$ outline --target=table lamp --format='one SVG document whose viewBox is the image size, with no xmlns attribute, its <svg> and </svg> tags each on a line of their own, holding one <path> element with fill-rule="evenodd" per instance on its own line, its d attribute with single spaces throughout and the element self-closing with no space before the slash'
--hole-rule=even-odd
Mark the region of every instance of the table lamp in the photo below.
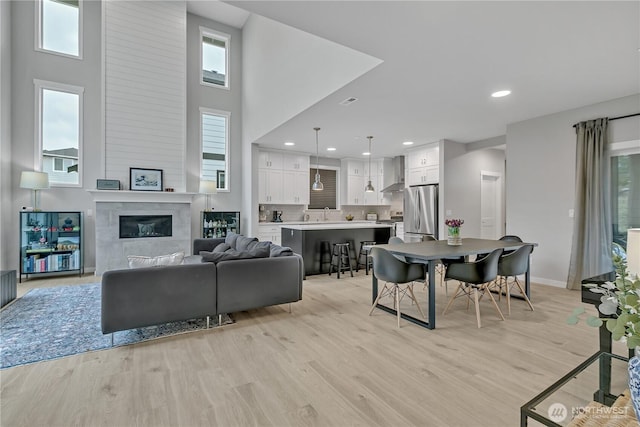
<svg viewBox="0 0 640 427">
<path fill-rule="evenodd" d="M 38 190 L 46 189 L 50 188 L 49 184 L 49 180 L 48 173 L 44 172 L 30 171 L 23 171 L 21 174 L 20 187 L 33 190 L 32 197 L 34 211 L 40 211 L 38 204 Z"/>
<path fill-rule="evenodd" d="M 627 247 L 626 251 L 627 257 L 627 270 L 630 275 L 638 275 L 640 278 L 640 228 L 631 228 L 627 230 Z"/>
<path fill-rule="evenodd" d="M 205 211 L 207 212 L 212 211 L 211 204 L 211 194 L 217 193 L 217 185 L 216 181 L 208 180 L 201 180 L 200 182 L 199 193 L 206 195 L 205 204 Z"/>
</svg>

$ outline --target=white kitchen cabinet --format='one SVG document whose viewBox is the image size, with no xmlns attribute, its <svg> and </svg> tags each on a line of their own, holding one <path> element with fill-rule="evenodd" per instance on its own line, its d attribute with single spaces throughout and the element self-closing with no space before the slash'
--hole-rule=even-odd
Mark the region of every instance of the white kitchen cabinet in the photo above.
<svg viewBox="0 0 640 427">
<path fill-rule="evenodd" d="M 283 180 L 283 195 L 282 204 L 300 204 L 305 205 L 309 204 L 310 196 L 309 173 L 307 172 L 285 170 L 282 172 Z"/>
<path fill-rule="evenodd" d="M 346 196 L 346 201 L 342 204 L 349 205 L 365 205 L 365 193 L 364 189 L 365 185 L 365 178 L 362 176 L 349 176 L 348 178 Z"/>
<path fill-rule="evenodd" d="M 428 146 L 419 148 L 407 152 L 407 185 L 419 185 L 439 183 L 439 146 Z"/>
<path fill-rule="evenodd" d="M 283 154 L 283 170 L 298 171 L 303 171 L 307 174 L 309 173 L 310 165 L 310 160 L 309 156 L 294 154 Z"/>
<path fill-rule="evenodd" d="M 274 169 L 283 170 L 283 154 L 281 153 L 261 150 L 259 153 L 259 168 L 264 169 Z"/>
<path fill-rule="evenodd" d="M 364 162 L 355 160 L 347 160 L 342 163 L 345 164 L 346 162 L 347 174 L 347 175 L 352 176 L 359 176 L 364 177 L 365 175 L 365 169 Z"/>
<path fill-rule="evenodd" d="M 258 227 L 258 241 L 271 241 L 272 243 L 280 245 L 281 243 L 281 226 L 272 224 L 264 225 L 260 224 Z"/>
<path fill-rule="evenodd" d="M 282 203 L 283 199 L 283 171 L 274 169 L 259 169 L 259 203 Z"/>
</svg>

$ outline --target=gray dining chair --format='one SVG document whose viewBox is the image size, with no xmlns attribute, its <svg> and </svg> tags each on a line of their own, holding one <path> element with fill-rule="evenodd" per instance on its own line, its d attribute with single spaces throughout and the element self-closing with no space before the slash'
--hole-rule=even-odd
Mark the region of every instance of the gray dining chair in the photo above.
<svg viewBox="0 0 640 427">
<path fill-rule="evenodd" d="M 503 321 L 505 320 L 501 311 L 491 292 L 490 287 L 497 277 L 498 269 L 498 263 L 503 250 L 500 248 L 493 251 L 485 257 L 480 260 L 471 262 L 455 263 L 449 265 L 445 274 L 445 278 L 458 280 L 460 283 L 456 291 L 450 299 L 442 314 L 444 315 L 458 297 L 467 297 L 467 308 L 468 310 L 470 300 L 474 299 L 478 329 L 481 325 L 479 300 L 484 294 L 488 294 L 498 314 Z"/>
<path fill-rule="evenodd" d="M 384 286 L 380 289 L 368 315 L 371 315 L 381 298 L 388 296 L 392 296 L 394 303 L 394 308 L 397 313 L 397 326 L 400 327 L 400 320 L 401 316 L 400 303 L 405 294 L 415 303 L 420 314 L 424 318 L 426 318 L 415 296 L 413 289 L 413 281 L 424 279 L 426 272 L 425 264 L 413 263 L 408 263 L 400 260 L 384 249 L 373 246 L 370 255 L 373 260 L 373 274 L 377 279 L 385 282 Z"/>
<path fill-rule="evenodd" d="M 533 250 L 533 245 L 524 245 L 516 250 L 501 256 L 498 263 L 498 277 L 494 284 L 498 289 L 500 299 L 504 288 L 506 294 L 508 314 L 511 314 L 510 293 L 510 288 L 516 286 L 532 311 L 534 311 L 534 308 L 517 276 L 525 274 L 528 268 L 530 254 Z M 508 280 L 512 278 L 511 282 Z"/>
</svg>

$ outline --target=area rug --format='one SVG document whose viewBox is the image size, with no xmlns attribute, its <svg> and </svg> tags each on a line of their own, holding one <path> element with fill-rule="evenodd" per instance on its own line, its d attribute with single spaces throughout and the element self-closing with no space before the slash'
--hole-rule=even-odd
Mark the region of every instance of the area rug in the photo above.
<svg viewBox="0 0 640 427">
<path fill-rule="evenodd" d="M 111 334 L 103 335 L 101 331 L 101 284 L 93 284 L 33 289 L 0 311 L 0 369 L 67 356 L 84 352 L 111 348 Z M 206 328 L 206 319 L 203 318 L 117 332 L 113 336 L 113 346 L 126 345 L 157 338 Z M 230 317 L 224 316 L 223 324 L 234 323 Z M 217 318 L 211 318 L 210 326 L 217 325 Z"/>
</svg>

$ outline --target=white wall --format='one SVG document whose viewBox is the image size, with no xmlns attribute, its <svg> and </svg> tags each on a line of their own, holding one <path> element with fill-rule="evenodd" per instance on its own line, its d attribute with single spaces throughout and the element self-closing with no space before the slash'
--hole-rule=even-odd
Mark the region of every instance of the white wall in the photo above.
<svg viewBox="0 0 640 427">
<path fill-rule="evenodd" d="M 487 148 L 469 151 L 469 145 L 457 143 L 452 141 L 444 141 L 440 148 L 444 150 L 444 176 L 441 188 L 441 199 L 444 204 L 444 216 L 439 223 L 443 223 L 445 218 L 462 218 L 465 222 L 461 230 L 461 237 L 481 238 L 481 171 L 495 172 L 502 175 L 502 192 L 504 201 L 504 184 L 505 154 L 503 150 Z M 440 239 L 446 238 L 446 234 L 441 234 Z M 451 211 L 450 216 L 445 213 Z"/>
<path fill-rule="evenodd" d="M 200 176 L 201 151 L 200 146 L 200 107 L 204 107 L 231 112 L 229 150 L 229 168 L 228 181 L 230 191 L 217 193 L 211 196 L 213 208 L 217 211 L 241 211 L 242 203 L 243 158 L 242 147 L 242 115 L 241 104 L 242 82 L 242 32 L 235 28 L 192 14 L 187 14 L 187 159 L 186 166 L 187 191 L 198 192 Z M 200 84 L 200 49 L 199 30 L 200 26 L 230 35 L 230 52 L 229 56 L 230 88 L 224 89 Z M 193 198 L 192 211 L 192 237 L 200 237 L 200 212 L 205 208 L 205 196 L 197 196 Z M 241 212 L 241 233 L 245 233 L 244 220 L 245 213 Z"/>
<path fill-rule="evenodd" d="M 14 220 L 11 199 L 11 188 L 12 184 L 11 175 L 11 72 L 11 27 L 10 23 L 11 3 L 3 0 L 0 4 L 0 237 L 14 230 L 10 226 Z M 11 247 L 8 239 L 0 238 L 0 270 L 9 269 L 14 266 L 11 262 L 11 255 L 17 252 Z"/>
<path fill-rule="evenodd" d="M 574 208 L 575 182 L 575 131 L 572 125 L 581 121 L 602 117 L 615 117 L 639 112 L 640 94 L 626 97 L 507 125 L 507 180 L 506 186 L 507 208 L 507 234 L 515 234 L 530 242 L 536 242 L 540 245 L 534 251 L 532 259 L 532 280 L 541 283 L 565 287 L 567 279 L 574 219 L 569 217 L 569 210 Z M 610 142 L 636 140 L 640 138 L 640 119 L 637 117 L 610 122 Z"/>
<path fill-rule="evenodd" d="M 60 210 L 87 211 L 94 208 L 93 199 L 84 188 L 95 188 L 96 179 L 101 177 L 102 164 L 101 107 L 101 3 L 96 1 L 83 1 L 83 59 L 79 60 L 34 50 L 35 24 L 35 1 L 12 1 L 11 6 L 11 110 L 12 117 L 11 136 L 11 177 L 12 187 L 9 217 L 3 224 L 8 224 L 7 229 L 3 227 L 1 241 L 8 242 L 9 252 L 8 268 L 18 269 L 18 234 L 10 230 L 17 230 L 19 226 L 18 212 L 21 206 L 30 206 L 30 191 L 19 188 L 20 173 L 24 170 L 34 170 L 35 143 L 35 93 L 33 80 L 38 79 L 85 87 L 84 95 L 83 188 L 72 188 L 55 187 L 41 192 L 41 207 L 46 210 Z M 85 268 L 91 270 L 95 264 L 95 245 L 94 218 L 85 214 L 84 241 Z M 5 103 L 4 91 L 2 98 Z"/>
</svg>

